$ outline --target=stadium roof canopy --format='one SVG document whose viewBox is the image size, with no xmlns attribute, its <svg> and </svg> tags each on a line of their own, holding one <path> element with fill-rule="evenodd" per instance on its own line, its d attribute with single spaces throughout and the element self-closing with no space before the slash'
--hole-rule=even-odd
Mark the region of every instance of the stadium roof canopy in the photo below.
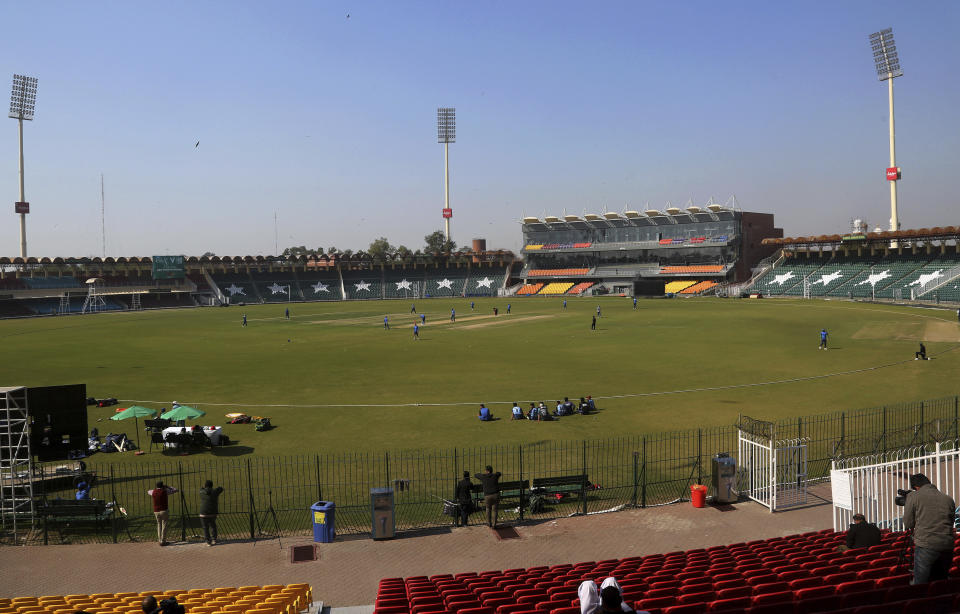
<svg viewBox="0 0 960 614">
<path fill-rule="evenodd" d="M 882 231 L 859 234 L 854 233 L 842 235 L 838 234 L 802 237 L 768 238 L 763 239 L 762 244 L 770 246 L 805 246 L 846 244 L 855 242 L 868 243 L 887 243 L 894 240 L 926 241 L 933 240 L 960 240 L 960 226 L 947 226 L 945 227 L 925 228 L 895 231 Z"/>
<path fill-rule="evenodd" d="M 586 213 L 582 216 L 571 214 L 564 214 L 562 218 L 546 214 L 542 219 L 534 216 L 525 216 L 519 221 L 528 231 L 539 231 L 594 228 L 595 229 L 632 226 L 657 226 L 733 219 L 735 210 L 731 208 L 713 204 L 704 209 L 693 205 L 684 210 L 670 206 L 665 212 L 654 209 L 648 209 L 642 213 L 635 210 L 626 210 L 622 212 L 605 212 L 601 214 Z"/>
</svg>

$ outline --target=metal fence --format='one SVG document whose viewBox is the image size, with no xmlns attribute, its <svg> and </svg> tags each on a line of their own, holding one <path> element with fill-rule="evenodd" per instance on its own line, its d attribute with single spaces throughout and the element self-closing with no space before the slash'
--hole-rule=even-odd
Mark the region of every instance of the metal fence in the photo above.
<svg viewBox="0 0 960 614">
<path fill-rule="evenodd" d="M 37 518 L 27 535 L 4 535 L 6 543 L 57 543 L 100 542 L 156 539 L 149 489 L 159 480 L 181 490 L 170 498 L 170 538 L 199 540 L 199 489 L 207 478 L 226 489 L 220 499 L 220 536 L 256 540 L 311 532 L 310 504 L 323 500 L 335 503 L 335 527 L 337 535 L 370 533 L 370 488 L 394 488 L 397 531 L 450 526 L 454 519 L 444 515 L 442 499 L 453 499 L 455 484 L 465 469 L 477 474 L 488 464 L 503 473 L 503 481 L 586 475 L 593 486 L 585 496 L 546 497 L 543 507 L 531 512 L 527 490 L 501 504 L 501 521 L 532 521 L 632 507 L 652 507 L 688 499 L 690 485 L 710 481 L 711 458 L 719 452 L 737 453 L 737 425 L 733 425 L 600 440 L 560 441 L 423 450 L 304 455 L 291 457 L 174 459 L 117 464 L 100 455 L 88 459 L 87 471 L 95 475 L 92 495 L 125 510 L 98 521 L 80 519 L 51 523 L 44 536 L 43 522 Z M 828 479 L 832 460 L 958 438 L 958 396 L 781 420 L 774 423 L 776 440 L 803 441 L 808 447 L 808 480 Z M 39 466 L 34 494 L 49 499 L 73 497 L 73 484 L 56 479 L 56 463 Z"/>
</svg>

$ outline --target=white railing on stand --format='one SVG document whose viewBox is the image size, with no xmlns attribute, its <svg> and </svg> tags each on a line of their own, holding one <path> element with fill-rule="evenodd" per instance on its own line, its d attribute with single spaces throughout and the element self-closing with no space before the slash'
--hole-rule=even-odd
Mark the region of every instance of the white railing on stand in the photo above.
<svg viewBox="0 0 960 614">
<path fill-rule="evenodd" d="M 959 265 L 942 272 L 941 276 L 934 279 L 921 286 L 911 287 L 910 293 L 911 295 L 911 300 L 917 300 L 926 294 L 934 291 L 940 287 L 960 277 L 960 265 Z"/>
<path fill-rule="evenodd" d="M 852 521 L 852 515 L 862 513 L 868 522 L 875 523 L 878 527 L 895 531 L 903 530 L 902 518 L 904 508 L 895 504 L 898 489 L 909 490 L 909 476 L 922 472 L 942 492 L 956 500 L 960 492 L 960 452 L 952 442 L 945 444 L 937 442 L 931 455 L 925 447 L 917 447 L 881 454 L 850 458 L 832 462 L 831 479 L 833 506 L 833 522 L 835 531 L 845 530 Z"/>
</svg>

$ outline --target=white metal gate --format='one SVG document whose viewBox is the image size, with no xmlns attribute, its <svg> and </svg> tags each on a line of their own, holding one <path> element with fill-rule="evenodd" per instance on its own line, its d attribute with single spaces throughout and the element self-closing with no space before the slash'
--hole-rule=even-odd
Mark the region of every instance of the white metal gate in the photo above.
<svg viewBox="0 0 960 614">
<path fill-rule="evenodd" d="M 775 427 L 773 423 L 742 417 L 738 426 L 738 459 L 740 464 L 739 489 L 751 499 L 765 506 L 772 512 L 788 507 L 805 504 L 807 500 L 806 494 L 807 472 L 807 445 L 801 439 L 776 442 L 775 437 Z"/>
<path fill-rule="evenodd" d="M 942 492 L 957 500 L 960 495 L 960 450 L 956 449 L 955 443 L 943 444 L 937 442 L 931 454 L 928 446 L 921 446 L 878 454 L 840 460 L 832 463 L 831 478 L 834 530 L 845 530 L 852 521 L 852 515 L 862 512 L 868 522 L 873 522 L 879 527 L 897 531 L 903 529 L 902 523 L 903 507 L 894 504 L 898 489 L 909 490 L 909 477 L 914 474 L 922 473 Z"/>
</svg>

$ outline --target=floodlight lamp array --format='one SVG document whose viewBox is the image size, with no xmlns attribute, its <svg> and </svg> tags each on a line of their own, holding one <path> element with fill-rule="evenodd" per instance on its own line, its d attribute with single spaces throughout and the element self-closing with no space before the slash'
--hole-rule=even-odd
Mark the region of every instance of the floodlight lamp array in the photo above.
<svg viewBox="0 0 960 614">
<path fill-rule="evenodd" d="M 455 108 L 451 107 L 447 108 L 442 107 L 437 109 L 438 143 L 455 143 L 456 133 Z"/>
<path fill-rule="evenodd" d="M 899 60 L 891 27 L 887 29 L 874 33 L 869 36 L 878 78 L 881 81 L 897 77 L 902 76 L 902 71 L 900 67 Z"/>
<path fill-rule="evenodd" d="M 22 75 L 14 74 L 11 94 L 10 109 L 8 117 L 18 119 L 32 120 L 34 117 L 38 79 L 34 77 L 30 77 Z"/>
</svg>

